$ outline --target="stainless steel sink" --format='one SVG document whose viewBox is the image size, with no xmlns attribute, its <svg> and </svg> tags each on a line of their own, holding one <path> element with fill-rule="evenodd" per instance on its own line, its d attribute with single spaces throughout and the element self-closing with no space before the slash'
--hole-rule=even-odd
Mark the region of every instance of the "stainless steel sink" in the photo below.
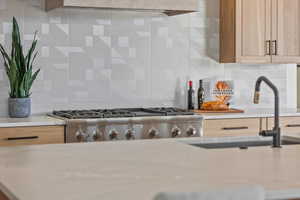
<svg viewBox="0 0 300 200">
<path fill-rule="evenodd" d="M 190 145 L 202 148 L 209 149 L 215 149 L 232 148 L 242 148 L 240 149 L 251 147 L 267 146 L 271 146 L 272 145 L 272 141 L 239 141 L 237 142 L 229 142 L 211 143 L 206 143 L 190 144 Z M 282 140 L 282 145 L 295 145 L 300 144 L 300 141 Z"/>
</svg>

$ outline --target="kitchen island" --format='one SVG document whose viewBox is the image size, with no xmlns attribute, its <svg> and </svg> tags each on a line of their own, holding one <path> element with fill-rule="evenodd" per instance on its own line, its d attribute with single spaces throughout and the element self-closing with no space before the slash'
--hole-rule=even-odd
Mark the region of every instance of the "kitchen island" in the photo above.
<svg viewBox="0 0 300 200">
<path fill-rule="evenodd" d="M 110 200 L 125 199 L 136 200 L 151 200 L 157 193 L 162 191 L 175 192 L 198 191 L 235 186 L 257 184 L 264 186 L 267 190 L 266 199 L 283 198 L 300 198 L 300 162 L 299 158 L 300 152 L 300 145 L 285 146 L 279 150 L 268 147 L 255 147 L 245 150 L 235 149 L 227 149 L 209 150 L 184 144 L 187 140 L 162 139 L 158 140 L 129 141 L 75 144 L 24 146 L 10 148 L 0 147 L 0 190 L 13 200 L 51 200 L 55 199 L 74 200 L 97 200 L 101 199 Z M 196 143 L 199 138 L 188 139 Z"/>
</svg>

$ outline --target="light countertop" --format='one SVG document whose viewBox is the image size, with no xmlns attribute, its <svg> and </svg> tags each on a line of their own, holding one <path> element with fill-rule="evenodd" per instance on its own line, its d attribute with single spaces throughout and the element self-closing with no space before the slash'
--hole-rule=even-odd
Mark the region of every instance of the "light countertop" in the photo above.
<svg viewBox="0 0 300 200">
<path fill-rule="evenodd" d="M 48 126 L 61 125 L 65 125 L 65 121 L 63 120 L 58 119 L 46 116 L 47 115 L 41 115 L 39 116 L 32 116 L 28 118 L 3 118 L 5 117 L 0 118 L 0 128 L 13 127 L 36 126 Z"/>
<path fill-rule="evenodd" d="M 12 200 L 51 200 L 55 199 L 74 200 L 97 200 L 101 199 L 110 200 L 126 199 L 135 200 L 151 200 L 157 192 L 184 192 L 205 190 L 252 184 L 258 184 L 263 186 L 267 189 L 266 199 L 279 198 L 293 198 L 300 197 L 300 175 L 299 171 L 300 163 L 300 145 L 285 146 L 279 150 L 268 147 L 257 147 L 246 150 L 234 149 L 207 150 L 192 146 L 170 139 L 156 140 L 128 141 L 76 144 L 25 146 L 10 148 L 0 147 L 0 189 L 6 193 Z M 200 139 L 195 138 L 195 142 Z"/>
<path fill-rule="evenodd" d="M 34 115 L 29 118 L 22 118 L 18 119 L 16 118 L 0 117 L 0 128 L 7 127 L 31 126 L 64 125 L 66 124 L 66 121 L 61 119 L 56 118 L 45 115 Z M 215 113 L 209 114 L 211 113 L 206 113 L 200 114 L 205 120 L 218 119 L 225 119 L 244 118 L 267 117 L 273 117 L 273 109 L 253 109 L 251 110 L 247 110 L 246 109 L 244 113 L 221 113 L 217 114 Z M 280 116 L 291 117 L 296 116 L 300 116 L 300 110 L 298 109 L 282 109 L 280 112 Z"/>
<path fill-rule="evenodd" d="M 202 115 L 204 119 L 208 120 L 215 119 L 227 119 L 242 118 L 246 118 L 265 117 L 273 117 L 274 115 L 274 109 L 246 109 L 244 113 L 204 113 L 200 115 Z M 289 117 L 300 116 L 300 110 L 298 109 L 281 109 L 280 112 L 280 116 L 285 117 Z"/>
</svg>

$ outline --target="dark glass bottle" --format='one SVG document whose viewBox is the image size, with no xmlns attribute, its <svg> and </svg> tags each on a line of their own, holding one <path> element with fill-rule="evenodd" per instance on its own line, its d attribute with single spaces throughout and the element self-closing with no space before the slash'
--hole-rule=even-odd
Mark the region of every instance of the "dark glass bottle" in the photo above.
<svg viewBox="0 0 300 200">
<path fill-rule="evenodd" d="M 198 95 L 197 93 L 198 99 L 198 108 L 199 110 L 202 109 L 202 106 L 204 102 L 205 95 L 203 86 L 203 82 L 201 79 L 199 82 Z"/>
<path fill-rule="evenodd" d="M 190 110 L 194 110 L 195 108 L 195 92 L 193 88 L 193 82 L 191 81 L 189 81 L 188 97 L 188 109 Z"/>
</svg>

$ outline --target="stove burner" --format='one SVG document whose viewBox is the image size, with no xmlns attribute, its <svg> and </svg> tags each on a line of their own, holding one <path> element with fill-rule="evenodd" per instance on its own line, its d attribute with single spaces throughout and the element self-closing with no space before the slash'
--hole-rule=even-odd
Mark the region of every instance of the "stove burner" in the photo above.
<svg viewBox="0 0 300 200">
<path fill-rule="evenodd" d="M 133 117 L 158 116 L 167 116 L 188 115 L 193 115 L 194 113 L 186 110 L 177 108 L 169 107 L 159 107 L 155 108 L 135 108 L 113 109 L 103 109 L 81 110 L 71 110 L 53 111 L 53 115 L 56 116 L 69 119 L 85 119 L 106 118 L 112 118 Z"/>
<path fill-rule="evenodd" d="M 165 114 L 166 116 L 170 116 L 175 115 L 173 116 L 180 115 L 193 115 L 194 113 L 187 110 L 182 109 L 178 108 L 170 107 L 159 107 L 155 108 L 152 108 L 144 109 L 150 112 L 157 112 Z"/>
</svg>

